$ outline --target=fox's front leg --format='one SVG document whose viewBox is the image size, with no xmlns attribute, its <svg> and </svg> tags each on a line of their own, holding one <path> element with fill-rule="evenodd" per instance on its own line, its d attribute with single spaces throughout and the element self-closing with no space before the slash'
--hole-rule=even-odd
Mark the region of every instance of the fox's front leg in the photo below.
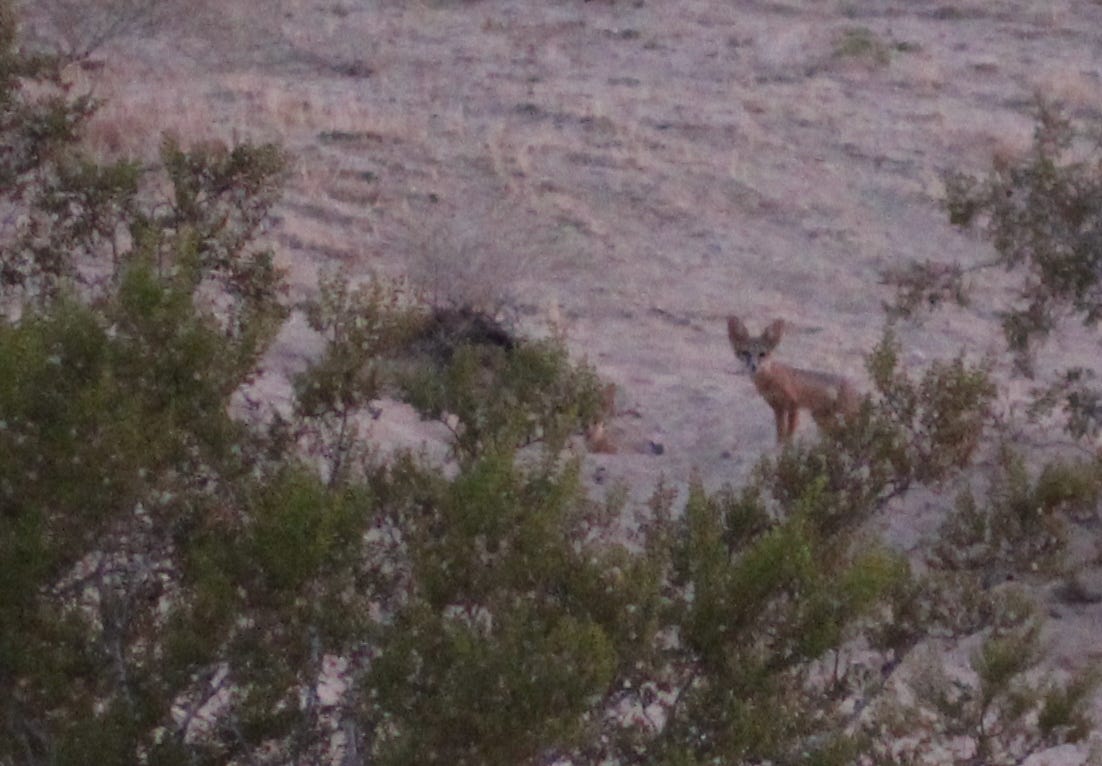
<svg viewBox="0 0 1102 766">
<path fill-rule="evenodd" d="M 797 429 L 799 418 L 799 408 L 794 406 L 787 413 L 787 425 L 785 437 L 786 440 L 791 439 Z"/>
<path fill-rule="evenodd" d="M 781 406 L 773 406 L 778 444 L 784 442 L 786 438 L 787 418 L 786 410 Z"/>
</svg>

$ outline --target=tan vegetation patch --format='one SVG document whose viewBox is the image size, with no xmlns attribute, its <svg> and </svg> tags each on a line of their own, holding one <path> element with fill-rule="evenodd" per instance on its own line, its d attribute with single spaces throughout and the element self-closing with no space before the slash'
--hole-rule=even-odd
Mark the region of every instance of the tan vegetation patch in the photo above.
<svg viewBox="0 0 1102 766">
<path fill-rule="evenodd" d="M 1037 92 L 1053 102 L 1063 105 L 1075 111 L 1096 114 L 1102 109 L 1102 84 L 1098 71 L 1088 72 L 1067 67 L 1060 67 L 1043 71 L 1034 80 Z"/>
<path fill-rule="evenodd" d="M 122 97 L 117 93 L 109 97 L 89 122 L 84 144 L 97 156 L 103 159 L 135 157 L 150 161 L 156 157 L 160 146 L 160 136 L 167 132 L 178 136 L 186 143 L 217 137 L 230 142 L 241 135 L 230 126 L 219 126 L 216 113 L 205 96 L 189 87 L 186 79 L 164 79 L 158 88 L 144 88 L 140 94 Z"/>
</svg>

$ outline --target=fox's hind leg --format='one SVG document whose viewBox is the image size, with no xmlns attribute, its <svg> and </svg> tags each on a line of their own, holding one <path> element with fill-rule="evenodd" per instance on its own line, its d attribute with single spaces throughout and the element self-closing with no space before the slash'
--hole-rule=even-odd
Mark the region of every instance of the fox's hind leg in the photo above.
<svg viewBox="0 0 1102 766">
<path fill-rule="evenodd" d="M 825 433 L 837 430 L 843 423 L 845 418 L 848 413 L 844 410 L 833 407 L 828 409 L 824 409 L 812 412 L 812 416 L 820 430 Z"/>
<path fill-rule="evenodd" d="M 779 443 L 784 441 L 786 437 L 787 419 L 785 409 L 778 407 L 774 407 L 775 425 L 776 426 L 777 442 Z"/>
</svg>

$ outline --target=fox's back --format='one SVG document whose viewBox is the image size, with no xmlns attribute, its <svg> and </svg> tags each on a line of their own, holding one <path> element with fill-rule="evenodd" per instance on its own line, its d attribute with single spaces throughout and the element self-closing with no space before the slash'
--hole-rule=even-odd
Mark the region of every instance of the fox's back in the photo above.
<svg viewBox="0 0 1102 766">
<path fill-rule="evenodd" d="M 792 367 L 775 362 L 771 366 L 774 374 L 787 375 L 792 383 L 793 393 L 799 404 L 815 412 L 838 412 L 847 414 L 856 411 L 858 404 L 858 395 L 852 383 L 845 377 L 831 373 Z"/>
</svg>

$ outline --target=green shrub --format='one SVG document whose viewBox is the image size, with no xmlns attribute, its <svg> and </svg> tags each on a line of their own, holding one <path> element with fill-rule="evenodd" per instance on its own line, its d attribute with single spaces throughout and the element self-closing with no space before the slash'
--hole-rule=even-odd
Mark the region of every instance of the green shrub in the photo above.
<svg viewBox="0 0 1102 766">
<path fill-rule="evenodd" d="M 565 348 L 556 340 L 520 341 L 513 349 L 492 343 L 461 342 L 443 359 L 428 358 L 407 372 L 400 382 L 403 396 L 423 415 L 448 423 L 454 434 L 457 454 L 466 458 L 501 449 L 542 442 L 549 453 L 557 453 L 571 434 L 579 431 L 600 416 L 602 403 L 601 382 L 590 366 L 570 362 Z"/>
<path fill-rule="evenodd" d="M 841 31 L 837 36 L 834 42 L 834 57 L 841 59 L 849 59 L 865 61 L 876 66 L 886 66 L 890 63 L 891 53 L 889 46 L 880 39 L 873 31 L 866 27 L 850 27 Z"/>
<path fill-rule="evenodd" d="M 995 257 L 971 264 L 910 263 L 886 272 L 884 280 L 898 289 L 891 311 L 908 317 L 925 306 L 937 306 L 949 300 L 964 305 L 971 293 L 966 276 L 996 267 L 1019 276 L 1008 304 L 998 307 L 1005 339 L 1019 370 L 1032 377 L 1034 351 L 1067 317 L 1094 328 L 1102 317 L 1101 270 L 1097 261 L 1102 237 L 1102 178 L 1096 142 L 1091 131 L 1064 118 L 1054 106 L 1040 102 L 1032 150 L 1018 161 L 1000 162 L 983 178 L 952 172 L 946 178 L 946 207 L 951 223 L 963 227 L 978 226 L 994 246 Z M 1072 369 L 1058 372 L 1039 389 L 1034 415 L 1058 407 L 1064 409 L 1068 431 L 1077 437 L 1096 435 L 1099 429 L 1099 394 L 1091 383 L 1096 370 Z"/>
</svg>

